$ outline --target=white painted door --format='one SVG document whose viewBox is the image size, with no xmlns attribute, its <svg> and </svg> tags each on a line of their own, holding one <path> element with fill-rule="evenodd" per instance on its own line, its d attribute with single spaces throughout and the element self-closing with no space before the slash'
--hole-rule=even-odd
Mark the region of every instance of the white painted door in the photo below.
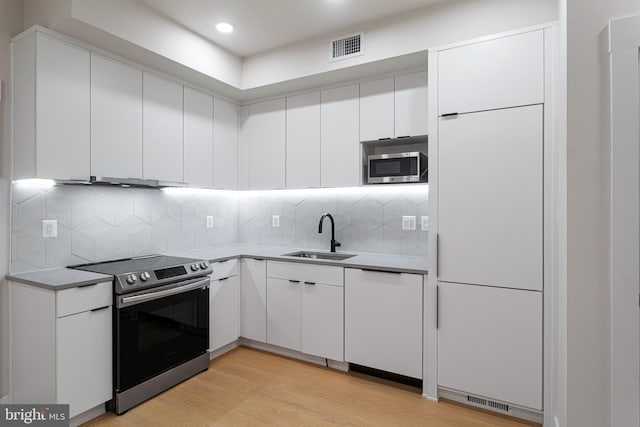
<svg viewBox="0 0 640 427">
<path fill-rule="evenodd" d="M 143 178 L 148 179 L 156 179 L 165 181 L 182 182 L 184 178 L 183 171 L 183 89 L 182 85 L 145 71 L 143 75 Z"/>
<path fill-rule="evenodd" d="M 360 169 L 361 164 L 359 138 L 359 84 L 322 91 L 321 96 L 321 183 L 322 187 L 347 187 L 360 185 L 361 180 Z"/>
<path fill-rule="evenodd" d="M 99 177 L 142 178 L 142 70 L 93 53 L 91 57 L 91 175 Z"/>
<path fill-rule="evenodd" d="M 427 86 L 427 72 L 419 72 L 410 74 L 395 76 L 395 97 L 394 101 L 395 109 L 395 137 L 417 136 L 427 134 L 427 103 L 428 99 Z"/>
<path fill-rule="evenodd" d="M 320 187 L 320 91 L 287 98 L 286 105 L 286 188 L 313 188 Z"/>
<path fill-rule="evenodd" d="M 438 332 L 438 385 L 452 389 L 519 405 L 536 410 L 542 410 L 542 328 L 543 292 L 449 283 L 439 283 Z"/>
<path fill-rule="evenodd" d="M 238 107 L 235 105 L 218 98 L 214 98 L 214 129 L 213 180 L 213 187 L 221 189 L 236 190 L 238 179 Z"/>
<path fill-rule="evenodd" d="M 253 340 L 266 343 L 266 261 L 256 259 L 242 258 L 241 265 L 241 336 Z"/>
<path fill-rule="evenodd" d="M 459 113 L 544 103 L 544 46 L 543 29 L 440 51 L 438 57 L 438 98 L 439 114 Z"/>
<path fill-rule="evenodd" d="M 213 351 L 237 340 L 240 334 L 240 283 L 238 275 L 211 281 L 210 294 L 210 333 L 209 348 Z"/>
<path fill-rule="evenodd" d="M 302 351 L 302 291 L 301 287 L 304 286 L 300 281 L 295 280 L 278 279 L 269 277 L 267 280 L 267 343 L 289 349 L 298 351 Z"/>
<path fill-rule="evenodd" d="M 344 287 L 311 282 L 307 283 L 301 283 L 302 290 L 302 352 L 313 355 L 338 361 L 344 361 Z"/>
<path fill-rule="evenodd" d="M 422 276 L 417 274 L 391 273 L 345 268 L 345 361 L 415 378 L 422 378 Z"/>
<path fill-rule="evenodd" d="M 359 107 L 360 111 L 360 141 L 366 141 L 384 139 L 389 139 L 394 137 L 394 77 L 362 83 L 360 85 Z"/>
<path fill-rule="evenodd" d="M 110 306 L 103 309 L 88 311 L 56 319 L 56 353 L 57 403 L 70 404 L 70 418 L 112 399 L 112 312 Z"/>
<path fill-rule="evenodd" d="M 442 281 L 536 290 L 542 290 L 543 180 L 543 106 L 531 106 L 460 115 L 454 118 L 441 118 L 439 128 L 438 159 L 438 279 Z"/>
<path fill-rule="evenodd" d="M 88 180 L 90 173 L 90 54 L 87 50 L 42 34 L 38 34 L 37 41 L 36 100 L 35 131 L 36 143 L 36 175 L 40 178 L 75 179 Z"/>
<path fill-rule="evenodd" d="M 209 95 L 185 86 L 184 93 L 184 181 L 191 186 L 209 188 L 213 188 L 213 97 Z"/>
<path fill-rule="evenodd" d="M 285 189 L 285 98 L 251 104 L 250 142 L 249 165 L 250 190 L 278 189 Z"/>
</svg>

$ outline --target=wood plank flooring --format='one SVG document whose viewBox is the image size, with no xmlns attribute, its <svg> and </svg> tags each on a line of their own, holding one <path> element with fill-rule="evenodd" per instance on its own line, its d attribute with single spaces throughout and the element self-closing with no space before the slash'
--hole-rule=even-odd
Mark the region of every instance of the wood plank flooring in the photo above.
<svg viewBox="0 0 640 427">
<path fill-rule="evenodd" d="M 419 390 L 356 374 L 339 372 L 331 369 L 247 348 L 241 347 L 211 362 L 209 370 L 196 376 L 150 400 L 120 416 L 108 413 L 84 425 L 93 427 L 112 426 L 160 427 L 197 426 L 450 426 L 471 427 L 536 426 L 537 424 L 528 423 L 445 401 L 434 403 L 421 397 Z"/>
</svg>

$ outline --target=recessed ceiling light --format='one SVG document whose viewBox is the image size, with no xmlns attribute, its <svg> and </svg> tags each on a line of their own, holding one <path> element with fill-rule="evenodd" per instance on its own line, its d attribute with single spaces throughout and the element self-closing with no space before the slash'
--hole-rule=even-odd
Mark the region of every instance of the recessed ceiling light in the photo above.
<svg viewBox="0 0 640 427">
<path fill-rule="evenodd" d="M 233 26 L 230 24 L 226 22 L 221 22 L 216 25 L 216 29 L 220 32 L 225 33 L 229 33 L 233 31 Z"/>
</svg>

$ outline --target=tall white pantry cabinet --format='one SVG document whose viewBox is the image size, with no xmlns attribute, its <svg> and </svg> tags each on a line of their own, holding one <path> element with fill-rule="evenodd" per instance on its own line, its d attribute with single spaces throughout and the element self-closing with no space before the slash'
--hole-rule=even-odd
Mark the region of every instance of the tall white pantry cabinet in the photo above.
<svg viewBox="0 0 640 427">
<path fill-rule="evenodd" d="M 549 28 L 537 28 L 434 50 L 429 53 L 430 87 L 438 89 L 430 94 L 430 108 L 437 107 L 431 122 L 437 128 L 429 142 L 431 235 L 430 285 L 436 300 L 435 326 L 437 330 L 436 349 L 426 357 L 438 360 L 432 365 L 439 395 L 539 421 L 543 410 L 543 305 L 545 286 L 545 243 L 549 230 L 545 230 L 546 178 L 546 165 L 545 112 L 549 101 L 545 86 L 549 64 L 545 38 L 550 37 Z"/>
</svg>

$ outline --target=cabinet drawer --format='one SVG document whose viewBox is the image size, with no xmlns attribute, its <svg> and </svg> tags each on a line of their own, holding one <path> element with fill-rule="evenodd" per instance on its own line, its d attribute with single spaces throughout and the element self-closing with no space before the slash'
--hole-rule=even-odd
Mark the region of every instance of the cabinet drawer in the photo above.
<svg viewBox="0 0 640 427">
<path fill-rule="evenodd" d="M 234 276 L 238 275 L 238 259 L 229 259 L 229 260 L 213 263 L 212 264 L 213 271 L 211 275 L 211 280 L 217 280 Z"/>
<path fill-rule="evenodd" d="M 268 261 L 267 266 L 267 277 L 291 280 L 306 281 L 315 283 L 319 283 L 338 286 L 343 286 L 344 281 L 343 276 L 343 268 L 335 266 L 326 266 L 313 264 L 281 262 L 277 261 Z"/>
<path fill-rule="evenodd" d="M 104 282 L 91 285 L 67 289 L 56 292 L 56 316 L 61 317 L 94 309 L 112 305 L 113 301 L 112 288 L 112 282 Z"/>
</svg>

